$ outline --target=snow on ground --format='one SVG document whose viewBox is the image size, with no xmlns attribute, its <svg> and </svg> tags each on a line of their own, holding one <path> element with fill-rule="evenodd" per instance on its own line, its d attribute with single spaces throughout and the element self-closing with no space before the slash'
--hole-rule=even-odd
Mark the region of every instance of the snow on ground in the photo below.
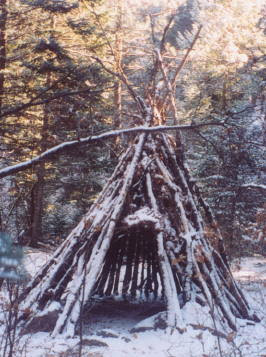
<svg viewBox="0 0 266 357">
<path fill-rule="evenodd" d="M 49 259 L 51 255 L 50 251 L 48 249 L 46 252 L 38 249 L 30 248 L 25 248 L 24 255 L 24 264 L 27 271 L 32 277 L 36 274 L 39 270 Z"/>
<path fill-rule="evenodd" d="M 243 258 L 239 261 L 235 261 L 232 266 L 233 274 L 235 278 L 239 281 L 246 282 L 253 282 L 263 280 L 265 281 L 266 277 L 266 259 L 263 257 L 258 255 L 258 256 L 251 257 L 247 258 Z"/>
<path fill-rule="evenodd" d="M 173 357 L 266 357 L 266 258 L 259 256 L 254 256 L 237 261 L 232 265 L 233 275 L 238 281 L 246 297 L 254 310 L 262 320 L 256 324 L 250 324 L 242 320 L 238 322 L 239 327 L 238 332 L 234 333 L 221 324 L 214 324 L 207 307 L 203 308 L 196 304 L 188 302 L 182 310 L 183 318 L 188 324 L 186 331 L 182 333 L 175 331 L 166 331 L 159 328 L 160 324 L 156 330 L 151 329 L 155 320 L 159 322 L 163 307 L 159 302 L 153 303 L 132 304 L 121 301 L 109 301 L 99 302 L 84 318 L 82 356 L 93 357 L 135 357 L 142 356 Z M 63 336 L 53 339 L 45 331 L 17 337 L 13 357 L 72 357 L 79 356 L 80 337 L 68 339 Z M 49 253 L 36 250 L 28 250 L 26 254 L 25 265 L 30 274 L 34 275 L 38 270 L 49 258 Z M 4 335 L 4 313 L 0 311 L 0 357 L 3 357 Z M 6 296 L 1 290 L 0 295 L 0 308 L 4 305 Z"/>
</svg>

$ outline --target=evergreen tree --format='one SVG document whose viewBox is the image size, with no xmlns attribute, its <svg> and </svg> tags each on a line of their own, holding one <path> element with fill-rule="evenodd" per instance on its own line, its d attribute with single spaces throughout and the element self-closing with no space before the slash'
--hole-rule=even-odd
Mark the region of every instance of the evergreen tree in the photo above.
<svg viewBox="0 0 266 357">
<path fill-rule="evenodd" d="M 202 188 L 215 212 L 221 226 L 228 247 L 232 254 L 240 253 L 239 246 L 247 253 L 250 246 L 242 238 L 246 236 L 247 222 L 256 222 L 257 211 L 263 207 L 262 197 L 259 191 L 245 189 L 243 185 L 248 182 L 264 183 L 261 174 L 265 165 L 263 161 L 263 111 L 258 110 L 258 100 L 263 92 L 263 84 L 265 79 L 262 74 L 263 60 L 265 64 L 263 53 L 265 46 L 265 37 L 258 25 L 262 2 L 241 4 L 241 18 L 239 14 L 239 1 L 221 3 L 217 8 L 222 17 L 215 17 L 215 5 L 210 8 L 212 18 L 208 18 L 208 8 L 201 15 L 201 19 L 207 21 L 209 29 L 208 33 L 204 32 L 198 44 L 197 51 L 192 54 L 197 61 L 190 64 L 191 70 L 194 76 L 189 73 L 184 75 L 183 100 L 181 107 L 185 117 L 196 123 L 206 120 L 213 120 L 225 123 L 223 127 L 210 127 L 187 137 L 187 147 L 192 155 L 194 172 L 202 181 Z M 256 32 L 255 40 L 250 34 Z M 222 26 L 222 31 L 218 32 L 218 26 Z"/>
<path fill-rule="evenodd" d="M 99 130 L 105 126 L 103 116 L 99 114 L 107 105 L 102 95 L 105 86 L 108 86 L 108 78 L 101 73 L 101 69 L 93 64 L 86 56 L 92 53 L 103 53 L 104 44 L 97 30 L 96 22 L 90 21 L 84 5 L 78 6 L 78 2 L 50 2 L 36 1 L 32 2 L 22 1 L 18 9 L 18 1 L 10 2 L 10 11 L 6 26 L 21 30 L 21 34 L 17 37 L 13 29 L 9 39 L 8 56 L 16 58 L 15 63 L 11 62 L 8 66 L 13 66 L 16 70 L 15 75 L 9 74 L 6 81 L 4 109 L 2 113 L 2 120 L 5 130 L 3 137 L 6 152 L 11 147 L 13 152 L 8 161 L 19 161 L 37 154 L 58 143 L 66 140 L 75 139 Z M 20 175 L 13 181 L 10 193 L 18 205 L 12 213 L 18 218 L 17 230 L 13 233 L 17 236 L 23 228 L 26 232 L 26 241 L 35 247 L 44 234 L 48 236 L 52 227 L 46 224 L 52 220 L 48 216 L 59 214 L 49 202 L 49 198 L 57 188 L 56 179 L 60 179 L 60 175 L 76 171 L 75 190 L 81 193 L 76 198 L 84 194 L 84 187 L 89 180 L 90 173 L 83 161 L 95 159 L 104 153 L 100 148 L 91 152 L 73 152 L 80 157 L 70 170 L 63 167 L 70 163 L 62 158 L 60 165 L 61 169 L 55 170 L 54 166 L 42 163 L 30 172 Z M 69 192 L 63 192 L 63 201 L 76 201 L 68 197 Z M 20 187 L 28 187 L 22 197 Z M 86 4 L 95 8 L 97 4 L 93 1 Z M 81 166 L 85 169 L 79 181 L 77 177 L 82 171 Z M 85 57 L 79 57 L 78 53 L 83 53 Z M 31 17 L 24 16 L 31 11 Z M 94 188 L 89 194 L 95 194 Z M 67 191 L 69 184 L 63 188 Z M 103 162 L 98 166 L 103 167 Z"/>
<path fill-rule="evenodd" d="M 22 161 L 42 152 L 60 142 L 86 136 L 108 127 L 129 126 L 139 124 L 138 117 L 131 115 L 134 102 L 125 92 L 126 86 L 119 77 L 115 79 L 115 86 L 103 94 L 105 88 L 112 85 L 96 63 L 92 60 L 91 55 L 99 55 L 110 62 L 109 68 L 117 72 L 120 66 L 132 85 L 143 95 L 151 90 L 142 85 L 146 83 L 155 88 L 154 83 L 164 83 L 163 73 L 153 71 L 157 58 L 154 48 L 160 45 L 159 34 L 170 19 L 163 50 L 166 69 L 173 76 L 178 75 L 178 81 L 173 82 L 177 101 L 176 110 L 168 111 L 168 117 L 160 116 L 169 123 L 196 123 L 219 121 L 226 126 L 212 127 L 186 135 L 188 155 L 191 160 L 194 174 L 202 180 L 202 189 L 217 214 L 230 247 L 236 246 L 245 228 L 242 223 L 248 219 L 254 225 L 257 216 L 262 209 L 259 191 L 242 188 L 245 182 L 263 184 L 265 165 L 262 160 L 261 146 L 264 142 L 265 122 L 254 126 L 257 103 L 265 101 L 263 96 L 265 52 L 264 26 L 261 1 L 240 3 L 236 0 L 210 3 L 205 1 L 187 0 L 177 10 L 160 0 L 155 4 L 147 0 L 139 10 L 133 0 L 123 10 L 123 1 L 116 2 L 118 15 L 110 9 L 114 2 L 88 1 L 78 3 L 74 1 L 25 1 L 9 0 L 6 20 L 1 22 L 2 33 L 8 27 L 7 56 L 1 118 L 4 156 L 1 160 L 5 165 Z M 9 184 L 10 210 L 4 209 L 4 228 L 10 216 L 17 235 L 22 228 L 28 228 L 28 234 L 38 239 L 42 236 L 58 236 L 68 229 L 101 187 L 107 172 L 106 167 L 112 165 L 118 150 L 102 144 L 92 149 L 75 149 L 72 154 L 75 159 L 71 163 L 68 156 L 62 156 L 57 167 L 52 163 L 39 165 L 32 170 L 19 175 Z M 161 85 L 156 89 L 163 108 L 168 89 Z M 202 26 L 197 47 L 191 50 L 193 37 Z M 169 15 L 160 20 L 162 12 Z M 107 21 L 106 8 L 111 12 Z M 171 71 L 173 65 L 177 71 Z"/>
</svg>

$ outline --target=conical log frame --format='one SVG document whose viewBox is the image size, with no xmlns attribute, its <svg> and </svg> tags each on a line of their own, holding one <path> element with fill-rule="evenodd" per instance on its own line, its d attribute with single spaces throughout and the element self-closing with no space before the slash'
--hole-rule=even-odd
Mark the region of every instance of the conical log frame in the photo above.
<svg viewBox="0 0 266 357">
<path fill-rule="evenodd" d="M 221 236 L 208 207 L 201 198 L 196 186 L 190 178 L 189 172 L 177 155 L 175 145 L 171 137 L 161 134 L 141 134 L 122 157 L 113 174 L 98 198 L 78 225 L 58 249 L 50 260 L 28 286 L 22 296 L 24 313 L 20 316 L 21 324 L 29 324 L 32 318 L 28 311 L 37 311 L 43 314 L 55 301 L 60 304 L 61 310 L 53 331 L 53 336 L 65 332 L 70 335 L 75 335 L 82 307 L 92 303 L 93 297 L 118 296 L 128 299 L 161 299 L 165 302 L 167 311 L 167 325 L 175 328 L 183 328 L 185 324 L 182 318 L 182 308 L 185 303 L 192 300 L 219 309 L 231 328 L 236 329 L 236 318 L 256 320 L 243 295 L 233 279 L 224 254 Z M 212 230 L 215 249 L 208 240 L 206 230 Z"/>
</svg>

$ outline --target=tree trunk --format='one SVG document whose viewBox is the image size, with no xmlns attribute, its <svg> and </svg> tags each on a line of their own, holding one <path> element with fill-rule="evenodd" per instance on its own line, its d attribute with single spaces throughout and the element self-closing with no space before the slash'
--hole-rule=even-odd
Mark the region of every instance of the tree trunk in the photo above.
<svg viewBox="0 0 266 357">
<path fill-rule="evenodd" d="M 2 109 L 4 90 L 4 82 L 5 80 L 4 71 L 6 67 L 6 31 L 7 13 L 8 15 L 7 8 L 7 1 L 5 0 L 1 0 L 0 7 L 0 114 L 2 113 Z"/>
<path fill-rule="evenodd" d="M 31 193 L 31 197 L 30 234 L 30 246 L 37 247 L 39 242 L 42 240 L 42 222 L 44 203 L 44 191 L 46 170 L 45 166 L 45 162 L 40 162 L 35 171 L 37 180 L 34 185 Z M 44 106 L 42 127 L 41 131 L 40 148 L 40 152 L 43 152 L 48 149 L 48 139 L 50 122 L 52 114 L 52 108 L 50 102 Z M 47 87 L 51 87 L 51 75 L 49 72 L 47 75 Z"/>
<path fill-rule="evenodd" d="M 33 247 L 38 247 L 38 243 L 42 240 L 42 226 L 43 206 L 44 190 L 45 178 L 44 180 L 45 174 L 45 163 L 40 163 L 36 169 L 37 180 L 34 185 L 31 191 L 31 201 L 30 208 L 31 206 L 30 212 L 31 210 L 30 219 L 30 229 L 29 231 L 30 241 L 28 244 Z"/>
<path fill-rule="evenodd" d="M 115 46 L 114 50 L 115 62 L 115 70 L 118 74 L 121 70 L 123 55 L 123 20 L 124 4 L 124 0 L 118 0 L 116 3 L 116 9 L 117 15 L 116 15 L 115 38 Z M 122 101 L 122 83 L 120 79 L 117 79 L 115 86 L 114 96 L 115 112 L 114 119 L 113 123 L 115 128 L 117 129 L 121 127 L 121 123 Z"/>
<path fill-rule="evenodd" d="M 124 0 L 115 1 L 116 16 L 115 33 L 114 55 L 115 63 L 115 72 L 119 73 L 122 67 L 123 53 L 123 22 L 124 4 Z M 117 129 L 121 128 L 122 124 L 122 82 L 118 77 L 115 82 L 114 91 L 114 106 L 115 108 L 113 118 L 113 128 Z M 115 137 L 115 146 L 119 145 L 120 141 L 119 137 Z M 114 152 L 111 152 L 111 156 L 113 156 Z"/>
</svg>

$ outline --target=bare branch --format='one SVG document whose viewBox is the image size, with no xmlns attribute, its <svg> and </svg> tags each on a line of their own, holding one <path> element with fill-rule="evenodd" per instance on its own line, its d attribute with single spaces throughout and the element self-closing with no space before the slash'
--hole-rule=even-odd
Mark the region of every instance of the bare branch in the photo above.
<svg viewBox="0 0 266 357">
<path fill-rule="evenodd" d="M 70 149 L 95 142 L 97 142 L 115 137 L 119 135 L 126 135 L 134 133 L 152 133 L 175 130 L 190 130 L 211 125 L 212 126 L 214 125 L 223 126 L 224 124 L 220 122 L 214 122 L 212 123 L 205 123 L 189 125 L 184 125 L 166 126 L 162 125 L 153 127 L 140 126 L 133 128 L 123 129 L 110 131 L 97 135 L 81 138 L 79 140 L 75 140 L 62 143 L 47 150 L 41 154 L 30 160 L 25 161 L 17 164 L 0 169 L 0 178 L 5 178 L 3 177 L 9 176 L 32 167 L 37 164 L 44 160 L 51 160 L 56 155 L 62 153 L 66 153 Z"/>
<path fill-rule="evenodd" d="M 115 53 L 112 45 L 110 40 L 107 35 L 106 31 L 105 31 L 102 23 L 99 16 L 94 9 L 95 8 L 90 8 L 86 1 L 82 0 L 83 5 L 84 5 L 90 15 L 92 13 L 94 16 L 97 22 L 97 24 L 100 28 L 102 32 L 102 34 L 106 40 L 106 42 L 110 50 L 113 57 L 115 58 Z"/>
<path fill-rule="evenodd" d="M 195 44 L 198 39 L 203 26 L 201 25 L 200 25 L 196 34 L 190 46 L 187 50 L 187 51 L 177 68 L 171 82 L 171 86 L 172 90 L 175 88 L 177 79 L 179 74 L 183 68 L 187 60 L 190 53 L 194 47 Z M 168 93 L 167 93 L 164 98 L 163 101 L 165 104 L 166 109 L 167 107 L 170 99 L 172 106 L 172 98 L 170 94 L 170 97 Z M 173 91 L 172 92 L 173 94 Z"/>
<path fill-rule="evenodd" d="M 168 77 L 167 76 L 166 70 L 164 65 L 160 50 L 159 49 L 155 49 L 155 53 L 156 52 L 159 65 L 160 68 L 163 75 L 164 81 L 167 88 L 167 95 L 166 99 L 168 99 L 169 98 L 172 108 L 174 119 L 174 123 L 176 126 L 178 122 L 177 115 L 177 111 L 174 94 L 173 88 L 171 83 Z"/>
<path fill-rule="evenodd" d="M 251 188 L 260 189 L 266 190 L 266 185 L 254 183 L 250 183 L 246 184 L 243 184 L 241 187 Z"/>
<path fill-rule="evenodd" d="M 201 25 L 200 25 L 198 30 L 190 46 L 187 50 L 187 51 L 178 67 L 177 68 L 171 84 L 172 84 L 173 88 L 175 86 L 177 79 L 178 76 L 180 72 L 184 66 L 190 53 L 194 47 L 195 44 L 198 39 L 203 26 Z"/>
<path fill-rule="evenodd" d="M 120 79 L 126 86 L 129 92 L 136 103 L 138 108 L 141 113 L 143 113 L 143 108 L 142 104 L 139 99 L 140 99 L 136 92 L 134 90 L 132 86 L 129 82 L 122 68 L 120 66 L 120 73 L 116 72 L 115 72 L 107 67 L 106 66 L 101 59 L 95 56 L 92 56 L 92 58 L 96 60 L 102 67 L 105 71 L 114 76 Z"/>
<path fill-rule="evenodd" d="M 153 69 L 151 73 L 150 79 L 147 86 L 146 91 L 147 93 L 147 87 L 148 89 L 152 87 L 152 93 L 154 94 L 156 90 L 155 79 L 156 76 L 159 69 L 159 65 L 157 56 L 156 55 L 154 62 Z M 160 43 L 159 47 L 160 53 L 166 52 L 165 51 L 165 46 L 166 36 L 170 27 L 172 22 L 173 22 L 175 16 L 174 12 L 170 17 L 168 22 L 164 28 L 164 30 Z M 150 14 L 150 20 L 152 37 L 154 46 L 156 46 L 155 31 L 155 27 L 152 14 L 151 16 Z M 149 90 L 149 95 L 151 95 L 151 93 Z M 150 84 L 151 83 L 154 85 L 150 86 Z"/>
<path fill-rule="evenodd" d="M 222 160 L 224 159 L 222 153 L 217 147 L 210 139 L 205 137 L 202 133 L 197 130 L 195 130 L 196 134 L 202 139 L 213 147 L 215 151 Z"/>
<path fill-rule="evenodd" d="M 168 22 L 164 29 L 163 35 L 160 43 L 160 52 L 163 53 L 165 49 L 165 43 L 167 34 L 170 27 L 175 17 L 176 13 L 177 12 L 174 12 L 171 17 L 170 17 Z"/>
<path fill-rule="evenodd" d="M 156 40 L 154 28 L 155 27 L 154 24 L 154 20 L 151 14 L 149 14 L 150 23 L 151 27 L 151 34 L 154 47 L 156 44 Z"/>
</svg>

